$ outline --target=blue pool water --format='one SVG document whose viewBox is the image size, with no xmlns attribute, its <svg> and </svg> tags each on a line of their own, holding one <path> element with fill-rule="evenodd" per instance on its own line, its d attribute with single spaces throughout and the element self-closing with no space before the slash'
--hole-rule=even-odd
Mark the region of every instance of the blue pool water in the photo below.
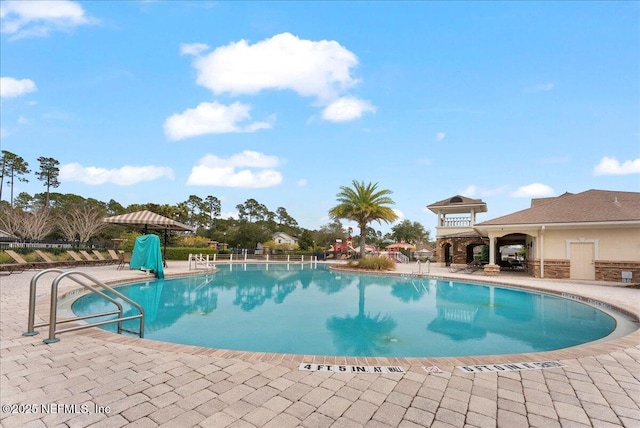
<svg viewBox="0 0 640 428">
<path fill-rule="evenodd" d="M 119 291 L 144 306 L 145 314 L 145 338 L 168 342 L 234 350 L 282 353 L 351 356 L 437 357 L 537 352 L 564 348 L 599 339 L 611 333 L 616 327 L 616 320 L 606 313 L 583 303 L 555 296 L 487 285 L 428 279 L 353 274 L 331 271 L 324 265 L 267 265 L 263 264 L 221 265 L 217 273 L 188 278 L 157 280 L 120 287 Z M 97 295 L 85 295 L 73 303 L 72 310 L 79 315 L 101 312 L 111 308 L 111 304 Z M 125 328 L 137 331 L 137 321 L 131 321 Z M 114 323 L 104 328 L 115 330 Z"/>
</svg>

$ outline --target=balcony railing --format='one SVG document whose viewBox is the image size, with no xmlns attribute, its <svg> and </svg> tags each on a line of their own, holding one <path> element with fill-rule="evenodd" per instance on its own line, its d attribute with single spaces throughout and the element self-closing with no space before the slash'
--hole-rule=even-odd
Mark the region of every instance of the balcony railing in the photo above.
<svg viewBox="0 0 640 428">
<path fill-rule="evenodd" d="M 457 217 L 453 218 L 447 218 L 442 221 L 442 227 L 470 227 L 471 225 L 471 218 L 461 217 Z"/>
</svg>

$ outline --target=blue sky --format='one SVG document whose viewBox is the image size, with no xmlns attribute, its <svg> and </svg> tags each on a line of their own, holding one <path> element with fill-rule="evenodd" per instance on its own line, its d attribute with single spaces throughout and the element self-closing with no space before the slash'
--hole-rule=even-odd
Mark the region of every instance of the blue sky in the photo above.
<svg viewBox="0 0 640 428">
<path fill-rule="evenodd" d="M 354 180 L 375 182 L 392 192 L 400 218 L 420 222 L 435 233 L 436 218 L 425 206 L 457 194 L 486 201 L 489 210 L 479 222 L 529 207 L 530 199 L 592 189 L 640 191 L 640 2 L 309 2 L 1 1 L 1 147 L 24 158 L 35 172 L 39 155 L 59 160 L 61 185 L 56 191 L 123 203 L 177 204 L 192 195 L 219 197 L 224 218 L 236 214 L 235 206 L 252 197 L 273 211 L 282 205 L 303 227 L 313 229 L 329 222 L 327 215 L 340 188 Z M 28 183 L 16 182 L 15 192 L 42 193 L 45 186 L 31 173 Z"/>
</svg>

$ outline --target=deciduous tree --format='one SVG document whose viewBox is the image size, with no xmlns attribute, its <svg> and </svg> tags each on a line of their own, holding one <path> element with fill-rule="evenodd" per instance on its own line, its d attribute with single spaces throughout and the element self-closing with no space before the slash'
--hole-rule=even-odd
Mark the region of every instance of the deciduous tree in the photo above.
<svg viewBox="0 0 640 428">
<path fill-rule="evenodd" d="M 64 237 L 68 240 L 78 240 L 83 243 L 87 242 L 101 230 L 107 226 L 103 221 L 105 215 L 105 211 L 93 206 L 83 205 L 77 206 L 58 212 L 57 219 L 57 224 Z"/>
<path fill-rule="evenodd" d="M 47 209 L 41 209 L 31 212 L 27 212 L 17 208 L 0 209 L 0 228 L 19 238 L 25 239 L 42 240 L 53 231 L 54 225 L 50 218 L 50 211 Z"/>
</svg>

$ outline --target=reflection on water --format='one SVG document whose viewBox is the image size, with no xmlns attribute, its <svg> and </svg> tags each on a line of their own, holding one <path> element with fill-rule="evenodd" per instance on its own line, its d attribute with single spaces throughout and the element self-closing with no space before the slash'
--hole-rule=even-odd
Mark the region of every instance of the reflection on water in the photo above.
<svg viewBox="0 0 640 428">
<path fill-rule="evenodd" d="M 355 356 L 455 356 L 533 352 L 563 348 L 605 337 L 615 328 L 615 320 L 603 312 L 578 302 L 553 296 L 491 286 L 425 279 L 353 274 L 328 271 L 324 265 L 219 265 L 220 271 L 197 277 L 157 280 L 119 288 L 121 292 L 144 306 L 146 338 L 218 348 L 268 352 Z M 110 310 L 112 304 L 94 295 L 88 295 L 73 304 L 73 309 L 79 315 Z M 134 310 L 123 302 L 128 313 Z M 114 325 L 104 327 L 115 331 Z"/>
<path fill-rule="evenodd" d="M 383 315 L 379 313 L 374 315 L 365 312 L 365 295 L 366 281 L 362 281 L 360 277 L 354 277 L 354 281 L 357 285 L 358 291 L 358 311 L 356 315 L 347 315 L 340 317 L 332 317 L 327 320 L 327 328 L 332 333 L 334 344 L 339 351 L 341 355 L 356 355 L 360 356 L 373 355 L 388 355 L 390 342 L 385 340 L 395 328 L 397 324 L 389 315 Z"/>
</svg>

